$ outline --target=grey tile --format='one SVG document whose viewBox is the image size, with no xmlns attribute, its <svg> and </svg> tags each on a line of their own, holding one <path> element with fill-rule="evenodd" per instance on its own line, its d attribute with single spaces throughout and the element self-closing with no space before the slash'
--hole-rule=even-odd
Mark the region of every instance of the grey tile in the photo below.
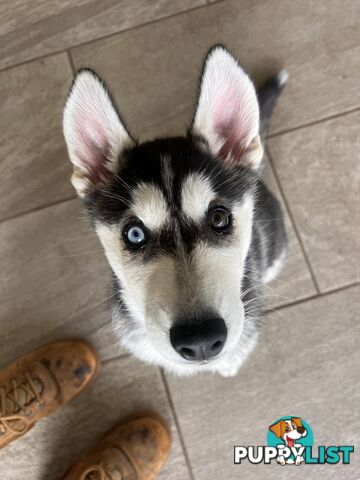
<svg viewBox="0 0 360 480">
<path fill-rule="evenodd" d="M 280 201 L 282 205 L 285 217 L 285 222 L 288 239 L 288 256 L 283 269 L 279 276 L 270 283 L 265 289 L 265 293 L 268 307 L 278 307 L 316 294 L 316 289 L 312 280 L 308 267 L 292 224 L 287 212 L 286 208 L 271 167 L 267 159 L 262 178 L 270 190 Z"/>
<path fill-rule="evenodd" d="M 144 0 L 104 0 L 100 1 L 86 0 L 77 1 L 65 0 L 59 2 L 55 0 L 41 1 L 14 0 L 10 2 L 2 2 L 0 9 L 0 68 L 18 63 L 60 50 L 123 30 L 205 4 L 206 0 L 158 0 L 151 2 Z"/>
<path fill-rule="evenodd" d="M 1 169 L 0 208 L 0 220 L 74 195 L 69 179 L 71 169 L 66 154 L 61 128 L 62 108 L 67 90 L 71 81 L 72 74 L 66 54 L 62 54 L 37 61 L 0 73 L 0 124 L 1 136 L 0 147 Z"/>
<path fill-rule="evenodd" d="M 349 289 L 283 309 L 278 316 L 267 322 L 257 348 L 236 377 L 229 379 L 208 375 L 187 379 L 167 376 L 172 396 L 196 480 L 206 480 L 210 478 L 283 479 L 356 479 L 360 467 L 358 455 L 354 454 L 350 465 L 285 467 L 274 465 L 233 464 L 233 445 L 265 445 L 267 429 L 277 418 L 287 415 L 300 416 L 309 422 L 314 431 L 315 445 L 355 445 L 355 453 L 360 441 L 358 404 L 360 400 L 359 382 L 360 354 L 358 347 L 360 335 L 358 316 L 360 305 L 360 286 Z"/>
<path fill-rule="evenodd" d="M 171 452 L 168 462 L 159 479 L 185 480 L 189 478 L 188 472 L 160 374 L 158 370 L 141 364 L 129 358 L 123 358 L 110 361 L 104 365 L 96 381 L 76 399 L 51 416 L 43 420 L 27 435 L 13 443 L 0 452 L 1 476 L 4 480 L 58 480 L 71 464 L 77 460 L 99 440 L 103 434 L 118 423 L 123 417 L 138 411 L 153 410 L 161 414 L 170 425 L 173 441 Z"/>
<path fill-rule="evenodd" d="M 353 113 L 304 129 L 271 139 L 269 143 L 270 152 L 274 160 L 274 164 L 290 208 L 321 291 L 325 291 L 360 281 L 360 212 L 357 201 L 360 188 L 360 142 L 359 137 L 360 113 Z"/>
<path fill-rule="evenodd" d="M 110 283 L 110 272 L 98 240 L 82 217 L 79 200 L 73 200 L 37 211 L 0 224 L 0 315 L 2 330 L 2 345 L 0 351 L 0 364 L 4 365 L 23 353 L 47 342 L 63 338 L 78 337 L 87 339 L 97 347 L 102 360 L 123 353 L 117 345 L 118 339 L 109 326 L 111 317 L 108 305 L 111 294 Z"/>
<path fill-rule="evenodd" d="M 360 6 L 356 0 L 325 2 L 315 2 L 311 0 L 300 2 L 289 2 L 285 0 L 248 0 L 240 1 L 234 0 L 214 4 L 202 9 L 195 10 L 161 22 L 125 32 L 110 38 L 73 49 L 72 53 L 77 66 L 92 65 L 108 80 L 119 102 L 121 110 L 130 127 L 136 134 L 146 138 L 150 136 L 183 132 L 191 119 L 198 77 L 203 56 L 209 47 L 215 43 L 222 42 L 228 45 L 240 59 L 246 68 L 259 80 L 285 66 L 290 71 L 290 81 L 276 111 L 272 125 L 272 132 L 288 129 L 360 106 L 357 59 L 359 55 L 360 33 L 357 23 Z"/>
</svg>

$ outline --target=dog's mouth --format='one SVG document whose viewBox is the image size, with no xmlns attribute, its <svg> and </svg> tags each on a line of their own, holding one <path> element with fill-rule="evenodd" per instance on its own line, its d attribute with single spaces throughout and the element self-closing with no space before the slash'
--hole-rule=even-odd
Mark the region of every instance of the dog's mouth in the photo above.
<svg viewBox="0 0 360 480">
<path fill-rule="evenodd" d="M 286 438 L 288 445 L 289 448 L 292 448 L 293 447 L 295 443 L 295 439 L 293 439 L 288 436 Z"/>
</svg>

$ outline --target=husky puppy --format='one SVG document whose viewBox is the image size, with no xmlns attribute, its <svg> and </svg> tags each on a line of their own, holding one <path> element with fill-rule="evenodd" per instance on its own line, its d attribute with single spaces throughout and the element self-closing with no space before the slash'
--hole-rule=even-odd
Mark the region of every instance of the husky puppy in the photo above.
<svg viewBox="0 0 360 480">
<path fill-rule="evenodd" d="M 108 89 L 99 76 L 89 68 L 81 69 L 76 75 L 65 105 L 63 125 L 69 156 L 74 168 L 72 182 L 83 202 L 101 242 L 113 272 L 116 301 L 113 308 L 113 322 L 123 346 L 139 358 L 180 375 L 188 375 L 203 371 L 217 372 L 224 376 L 233 376 L 256 344 L 263 314 L 263 285 L 271 280 L 279 271 L 286 255 L 287 245 L 282 213 L 278 202 L 258 178 L 262 167 L 264 129 L 286 80 L 284 72 L 268 80 L 257 93 L 251 80 L 234 57 L 222 45 L 216 45 L 207 54 L 200 80 L 198 97 L 193 120 L 185 137 L 161 138 L 141 144 L 130 134 Z"/>
</svg>

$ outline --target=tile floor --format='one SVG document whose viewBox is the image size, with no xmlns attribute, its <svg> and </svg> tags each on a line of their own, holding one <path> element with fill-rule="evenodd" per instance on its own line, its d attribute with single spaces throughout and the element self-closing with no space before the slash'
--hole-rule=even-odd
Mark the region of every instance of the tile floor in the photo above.
<svg viewBox="0 0 360 480">
<path fill-rule="evenodd" d="M 174 444 L 170 459 L 160 478 L 172 480 L 263 479 L 278 478 L 359 479 L 360 463 L 356 452 L 350 465 L 289 467 L 233 465 L 234 444 L 263 444 L 268 424 L 287 412 L 302 416 L 314 427 L 316 444 L 355 444 L 355 453 L 360 441 L 360 358 L 359 347 L 360 273 L 360 211 L 358 202 L 360 186 L 360 67 L 360 3 L 356 0 L 305 0 L 297 3 L 284 0 L 170 0 L 104 0 L 94 1 L 15 0 L 0 4 L 0 186 L 0 276 L 1 366 L 44 342 L 77 335 L 95 343 L 105 364 L 97 381 L 87 392 L 54 416 L 47 418 L 27 436 L 0 452 L 0 480 L 55 480 L 97 437 L 124 415 L 141 408 L 159 409 L 172 426 Z M 204 375 L 194 379 L 178 379 L 140 363 L 120 350 L 109 325 L 108 298 L 111 294 L 108 269 L 95 235 L 89 229 L 69 181 L 70 170 L 61 133 L 61 110 L 74 70 L 84 64 L 96 67 L 109 82 L 131 129 L 141 137 L 182 132 L 190 118 L 201 60 L 208 47 L 217 42 L 227 43 L 258 82 L 284 65 L 290 72 L 290 82 L 274 116 L 267 148 L 268 162 L 265 179 L 282 200 L 287 216 L 290 250 L 287 266 L 269 291 L 269 306 L 276 309 L 268 316 L 258 348 L 233 380 Z"/>
</svg>

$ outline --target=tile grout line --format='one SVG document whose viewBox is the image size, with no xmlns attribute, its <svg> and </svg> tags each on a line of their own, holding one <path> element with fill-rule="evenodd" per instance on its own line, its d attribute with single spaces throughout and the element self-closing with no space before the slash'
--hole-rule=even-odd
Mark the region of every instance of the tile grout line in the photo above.
<svg viewBox="0 0 360 480">
<path fill-rule="evenodd" d="M 294 132 L 299 130 L 312 127 L 322 123 L 348 115 L 355 113 L 360 110 L 360 106 L 352 109 L 341 112 L 336 114 L 321 118 L 312 122 L 301 124 L 292 128 L 285 130 L 279 131 L 272 134 L 267 135 L 266 139 L 270 139 L 274 138 Z"/>
<path fill-rule="evenodd" d="M 31 210 L 18 213 L 17 214 L 0 219 L 0 224 L 3 222 L 10 221 L 19 217 L 33 213 L 49 207 L 55 206 L 65 202 L 73 200 L 77 198 L 77 194 L 73 194 L 75 195 L 69 197 L 65 197 L 57 201 L 51 202 L 47 204 L 36 207 Z M 49 57 L 62 53 L 66 55 L 73 75 L 74 75 L 76 71 L 72 57 L 69 48 L 61 52 L 55 53 L 50 54 Z M 41 57 L 37 60 L 39 60 L 46 57 Z M 33 61 L 31 60 L 29 63 Z"/>
<path fill-rule="evenodd" d="M 4 72 L 10 71 L 13 69 L 27 65 L 33 62 L 44 60 L 45 60 L 54 56 L 60 55 L 62 54 L 66 54 L 66 49 L 59 49 L 61 50 L 57 50 L 38 56 L 36 56 L 18 63 L 1 68 L 0 69 L 0 74 Z"/>
<path fill-rule="evenodd" d="M 194 474 L 188 454 L 178 418 L 176 412 L 174 403 L 171 396 L 170 390 L 164 371 L 160 368 L 160 372 L 168 400 L 175 424 L 179 437 L 183 453 L 189 472 L 191 480 L 195 480 Z"/>
<path fill-rule="evenodd" d="M 75 45 L 68 47 L 69 50 L 91 44 L 97 41 L 104 40 L 108 39 L 120 34 L 139 29 L 146 26 L 154 24 L 183 15 L 187 14 L 187 13 L 203 9 L 209 6 L 206 2 L 203 4 L 165 16 L 164 17 L 156 18 L 147 22 L 135 25 L 116 32 L 111 33 L 107 35 L 104 35 L 98 38 L 92 39 Z M 228 0 L 220 0 L 221 2 Z"/>
<path fill-rule="evenodd" d="M 303 242 L 296 224 L 293 215 L 281 184 L 276 170 L 274 164 L 271 153 L 269 149 L 269 145 L 267 145 L 266 150 L 267 155 L 269 159 L 269 162 L 272 168 L 276 181 L 284 202 L 284 205 L 286 209 L 293 228 L 297 238 L 306 263 L 313 282 L 318 296 L 321 292 L 318 283 L 316 279 L 315 274 L 307 254 L 305 250 Z"/>
<path fill-rule="evenodd" d="M 75 75 L 77 68 L 76 70 L 75 65 L 71 54 L 70 49 L 66 49 L 66 52 L 68 59 L 73 75 Z"/>
<path fill-rule="evenodd" d="M 117 355 L 116 355 L 112 357 L 109 357 L 104 360 L 101 360 L 100 358 L 101 363 L 100 367 L 105 365 L 113 361 L 115 361 L 121 359 L 132 358 L 132 355 L 129 353 L 125 353 Z"/>
<path fill-rule="evenodd" d="M 166 20 L 195 11 L 211 6 L 213 4 L 208 4 L 206 0 L 204 4 L 198 5 L 194 7 L 165 16 L 160 18 L 156 18 L 147 22 L 138 24 L 100 37 L 89 40 L 61 49 L 50 52 L 39 56 L 35 56 L 30 59 L 4 67 L 5 68 L 0 68 L 0 73 L 20 66 L 25 65 L 34 61 L 43 59 L 72 50 L 72 49 L 80 47 L 94 43 L 98 41 L 105 40 L 113 37 L 117 35 L 122 34 L 134 30 Z M 228 0 L 220 0 L 214 4 L 221 3 Z"/>
<path fill-rule="evenodd" d="M 11 216 L 2 218 L 0 220 L 0 224 L 19 218 L 26 215 L 40 211 L 44 209 L 48 208 L 68 202 L 77 198 L 77 194 L 73 194 L 75 195 L 69 197 L 65 197 L 62 199 L 52 202 L 49 203 L 45 205 L 41 205 L 32 209 L 32 210 L 20 212 Z"/>
<path fill-rule="evenodd" d="M 273 314 L 273 310 L 280 311 L 285 309 L 291 307 L 303 304 L 313 300 L 320 299 L 324 297 L 330 296 L 334 294 L 343 292 L 354 287 L 360 286 L 360 282 L 357 282 L 349 284 L 316 294 L 278 306 L 273 309 L 269 309 L 266 313 Z"/>
</svg>

